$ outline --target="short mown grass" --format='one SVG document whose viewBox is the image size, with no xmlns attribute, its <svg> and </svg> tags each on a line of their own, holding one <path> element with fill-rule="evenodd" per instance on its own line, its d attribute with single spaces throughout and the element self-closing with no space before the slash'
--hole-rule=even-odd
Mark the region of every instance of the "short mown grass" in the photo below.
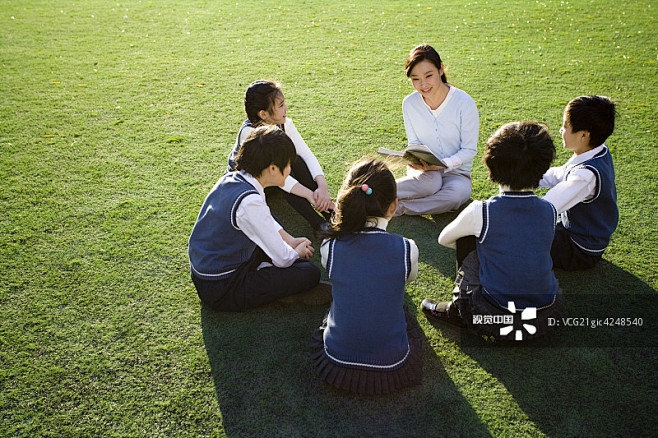
<svg viewBox="0 0 658 438">
<path fill-rule="evenodd" d="M 656 428 L 656 301 L 658 282 L 656 143 L 657 98 L 656 5 L 645 1 L 442 1 L 280 2 L 142 1 L 2 1 L 0 17 L 0 436 L 652 436 Z M 319 381 L 308 354 L 309 335 L 325 314 L 326 308 L 275 304 L 240 314 L 216 313 L 201 306 L 189 277 L 186 242 L 204 197 L 226 168 L 226 158 L 244 116 L 242 101 L 245 88 L 253 79 L 270 78 L 281 81 L 296 126 L 323 165 L 332 194 L 337 192 L 348 164 L 382 146 L 397 148 L 406 144 L 400 102 L 412 90 L 401 68 L 408 50 L 425 41 L 437 47 L 445 61 L 449 80 L 475 98 L 481 115 L 480 150 L 473 169 L 473 199 L 485 199 L 497 192 L 480 160 L 483 142 L 500 124 L 517 119 L 546 122 L 558 147 L 557 166 L 568 158 L 558 134 L 565 102 L 581 94 L 605 94 L 619 102 L 616 130 L 607 143 L 614 155 L 621 221 L 603 261 L 594 269 L 577 273 L 555 272 L 566 295 L 569 318 L 643 317 L 643 327 L 559 327 L 553 336 L 527 345 L 492 345 L 429 322 L 417 309 L 423 297 L 449 298 L 454 275 L 454 252 L 435 243 L 438 233 L 457 213 L 431 217 L 404 217 L 391 221 L 390 230 L 414 239 L 420 248 L 420 278 L 407 288 L 407 302 L 426 333 L 424 384 L 384 397 L 360 397 L 335 391 Z M 310 236 L 310 229 L 275 196 L 271 206 L 293 234 Z"/>
</svg>

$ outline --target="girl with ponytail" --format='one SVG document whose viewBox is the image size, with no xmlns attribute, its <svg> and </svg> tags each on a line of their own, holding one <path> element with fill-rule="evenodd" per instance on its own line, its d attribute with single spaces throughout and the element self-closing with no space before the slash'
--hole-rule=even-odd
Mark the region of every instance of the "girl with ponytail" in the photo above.
<svg viewBox="0 0 658 438">
<path fill-rule="evenodd" d="M 313 360 L 323 380 L 334 387 L 362 394 L 380 394 L 389 393 L 403 387 L 419 384 L 422 378 L 422 333 L 417 323 L 407 312 L 404 302 L 405 283 L 414 280 L 417 274 L 418 248 L 412 240 L 386 232 L 387 224 L 397 209 L 396 183 L 393 175 L 382 161 L 371 159 L 358 161 L 349 171 L 338 195 L 336 209 L 321 248 L 321 258 L 332 283 L 333 302 L 323 324 L 313 334 L 311 346 Z"/>
</svg>

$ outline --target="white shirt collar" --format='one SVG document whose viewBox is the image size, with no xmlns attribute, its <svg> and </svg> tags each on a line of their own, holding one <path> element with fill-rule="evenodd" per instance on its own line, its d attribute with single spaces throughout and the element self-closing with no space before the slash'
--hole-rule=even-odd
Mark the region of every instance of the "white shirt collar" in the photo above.
<svg viewBox="0 0 658 438">
<path fill-rule="evenodd" d="M 510 187 L 506 185 L 499 185 L 499 193 L 501 194 L 505 192 L 527 192 L 534 193 L 533 189 L 529 188 L 518 190 L 514 190 Z"/>
<path fill-rule="evenodd" d="M 265 199 L 265 196 L 264 189 L 262 186 L 254 176 L 250 174 L 243 170 L 239 170 L 239 174 L 243 176 L 247 182 L 254 186 L 260 195 Z"/>
<path fill-rule="evenodd" d="M 389 222 L 386 218 L 380 217 L 368 217 L 366 221 L 366 226 L 369 226 L 377 228 L 385 231 Z"/>
<path fill-rule="evenodd" d="M 581 154 L 577 155 L 574 154 L 566 163 L 567 166 L 574 166 L 582 163 L 592 158 L 603 150 L 606 146 L 603 144 L 601 145 Z"/>
</svg>

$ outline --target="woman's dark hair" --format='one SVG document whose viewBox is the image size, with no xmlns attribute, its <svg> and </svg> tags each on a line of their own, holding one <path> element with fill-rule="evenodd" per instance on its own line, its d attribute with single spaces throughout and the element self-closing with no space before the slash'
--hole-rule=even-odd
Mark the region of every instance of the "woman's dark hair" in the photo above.
<svg viewBox="0 0 658 438">
<path fill-rule="evenodd" d="M 395 178 L 386 165 L 382 161 L 375 159 L 362 159 L 354 164 L 348 172 L 342 187 L 338 194 L 336 206 L 329 229 L 325 232 L 323 237 L 332 238 L 339 238 L 343 236 L 360 232 L 365 228 L 369 217 L 384 217 L 388 209 L 397 197 L 397 188 Z M 369 194 L 363 190 L 364 183 L 373 191 Z"/>
<path fill-rule="evenodd" d="M 427 60 L 433 63 L 437 68 L 440 71 L 442 67 L 442 62 L 439 54 L 433 47 L 427 44 L 421 44 L 413 49 L 408 56 L 405 65 L 405 72 L 407 77 L 409 77 L 415 65 L 424 60 Z M 441 76 L 441 78 L 444 83 L 448 83 L 444 72 Z"/>
<path fill-rule="evenodd" d="M 260 80 L 251 83 L 247 89 L 244 100 L 247 117 L 251 122 L 254 127 L 260 126 L 264 122 L 258 114 L 262 109 L 271 114 L 275 104 L 277 96 L 282 95 L 282 91 L 280 85 L 272 81 Z"/>
<path fill-rule="evenodd" d="M 580 96 L 570 101 L 565 108 L 566 119 L 571 127 L 573 132 L 586 131 L 590 132 L 590 147 L 597 147 L 604 143 L 614 130 L 615 116 L 615 103 L 607 97 L 603 96 L 589 95 L 591 96 Z"/>
<path fill-rule="evenodd" d="M 533 122 L 511 122 L 500 127 L 487 141 L 485 150 L 482 160 L 488 168 L 491 181 L 499 184 L 508 186 L 513 190 L 536 188 L 544 173 L 548 170 L 555 156 L 555 147 L 545 125 Z"/>
<path fill-rule="evenodd" d="M 273 125 L 259 127 L 252 131 L 245 140 L 240 149 L 236 158 L 236 169 L 245 171 L 256 177 L 260 176 L 265 168 L 273 164 L 283 172 L 287 165 L 293 161 L 296 157 L 295 147 L 290 137 L 278 127 Z"/>
</svg>

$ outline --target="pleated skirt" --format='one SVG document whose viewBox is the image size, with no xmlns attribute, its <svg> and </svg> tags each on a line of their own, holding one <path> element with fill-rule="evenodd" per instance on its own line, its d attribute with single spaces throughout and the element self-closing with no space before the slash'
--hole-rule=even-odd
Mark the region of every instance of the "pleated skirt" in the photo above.
<svg viewBox="0 0 658 438">
<path fill-rule="evenodd" d="M 410 353 L 403 365 L 394 370 L 372 370 L 348 367 L 336 364 L 329 359 L 325 352 L 323 336 L 326 325 L 326 316 L 322 325 L 313 332 L 311 339 L 311 358 L 320 375 L 321 379 L 333 387 L 362 395 L 375 395 L 388 394 L 405 387 L 414 386 L 421 383 L 423 374 L 423 355 L 422 346 L 423 334 L 418 324 L 405 307 L 405 316 L 410 349 Z"/>
</svg>

